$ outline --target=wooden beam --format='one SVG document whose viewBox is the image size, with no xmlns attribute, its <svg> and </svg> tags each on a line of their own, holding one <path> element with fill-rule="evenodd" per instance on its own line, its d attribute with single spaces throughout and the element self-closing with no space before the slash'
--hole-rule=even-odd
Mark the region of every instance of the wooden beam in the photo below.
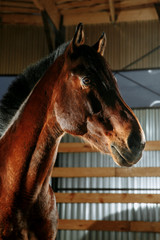
<svg viewBox="0 0 160 240">
<path fill-rule="evenodd" d="M 55 0 L 56 5 L 57 4 L 61 4 L 65 2 L 65 0 Z M 67 0 L 68 3 L 72 2 L 74 0 Z"/>
<path fill-rule="evenodd" d="M 61 153 L 78 152 L 98 152 L 98 150 L 94 148 L 92 148 L 89 144 L 85 143 L 60 143 L 58 151 Z M 160 141 L 148 141 L 147 143 L 146 141 L 145 151 L 160 151 Z"/>
<path fill-rule="evenodd" d="M 53 0 L 33 0 L 36 6 L 42 11 L 42 10 L 46 10 L 46 11 L 50 17 L 54 24 L 57 29 L 59 29 L 60 25 L 60 21 L 61 17 L 59 12 L 55 4 L 55 1 Z"/>
<path fill-rule="evenodd" d="M 85 7 L 87 6 L 76 8 L 63 9 L 60 11 L 62 15 L 77 14 L 85 13 L 87 14 L 92 12 L 93 13 L 100 12 L 106 10 L 107 6 L 107 5 L 105 2 L 104 4 L 100 4 L 93 6 Z"/>
<path fill-rule="evenodd" d="M 148 141 L 146 142 L 145 151 L 160 151 L 160 141 Z"/>
<path fill-rule="evenodd" d="M 109 9 L 109 5 L 106 0 L 90 0 L 92 1 L 88 0 L 84 1 L 85 0 L 80 1 L 66 2 L 59 3 L 61 2 L 58 0 L 58 2 L 56 2 L 57 7 L 60 11 L 63 10 L 67 9 L 80 8 L 96 6 L 98 5 L 105 4 L 105 6 L 107 6 L 108 11 Z"/>
<path fill-rule="evenodd" d="M 96 6 L 98 7 L 104 4 L 105 4 L 105 9 L 102 10 L 107 11 L 111 10 L 112 8 L 115 12 L 115 9 L 121 10 L 132 9 L 134 8 L 137 9 L 141 7 L 150 7 L 154 4 L 158 2 L 157 0 L 126 0 L 120 1 L 108 0 L 110 1 L 102 0 L 91 0 L 83 1 L 85 0 L 79 1 L 58 1 L 60 0 L 56 1 L 55 0 L 57 8 L 61 11 L 73 10 L 77 10 L 81 8 L 85 8 L 88 9 L 88 7 L 90 8 L 94 6 Z"/>
<path fill-rule="evenodd" d="M 1 23 L 6 24 L 19 24 L 34 25 L 38 25 L 42 26 L 42 20 L 41 16 L 37 15 L 20 14 L 1 14 L 0 12 L 0 15 Z"/>
<path fill-rule="evenodd" d="M 133 221 L 114 221 L 86 220 L 73 220 L 59 219 L 58 229 L 61 230 L 88 230 L 93 231 L 91 230 L 100 231 L 111 231 L 130 232 L 146 232 L 159 233 L 160 231 L 160 222 L 153 222 Z"/>
<path fill-rule="evenodd" d="M 65 168 L 55 167 L 57 168 L 53 168 L 52 175 L 52 177 L 63 177 L 67 178 L 80 177 L 111 177 L 115 176 L 115 168 L 82 168 Z"/>
<path fill-rule="evenodd" d="M 135 1 L 131 0 L 125 0 L 121 1 L 117 1 L 119 2 L 115 3 L 115 7 L 119 10 L 119 9 L 123 10 L 124 9 L 128 9 L 126 8 L 130 9 L 134 7 L 136 9 L 140 8 L 142 6 L 143 8 L 149 6 L 147 7 L 151 7 L 152 4 L 152 7 L 154 3 L 157 3 L 157 0 L 133 0 Z"/>
<path fill-rule="evenodd" d="M 160 18 L 160 3 L 156 3 L 154 4 L 159 20 Z"/>
<path fill-rule="evenodd" d="M 62 153 L 77 152 L 98 152 L 98 150 L 94 148 L 94 150 L 89 144 L 85 143 L 60 143 L 58 150 L 58 152 Z"/>
<path fill-rule="evenodd" d="M 117 168 L 111 167 L 106 168 L 108 167 L 95 168 L 97 167 L 89 168 L 91 167 L 85 168 L 65 168 L 55 167 L 57 168 L 53 168 L 52 175 L 52 177 L 57 178 L 57 177 L 60 178 L 72 178 L 77 177 L 75 178 L 88 177 L 160 177 L 160 167 L 143 167 L 121 168 L 115 167 Z"/>
<path fill-rule="evenodd" d="M 30 14 L 34 13 L 35 14 L 40 14 L 40 13 L 39 9 L 35 8 L 31 8 L 17 7 L 4 6 L 0 6 L 0 12 L 3 12 L 3 14 L 6 13 L 19 13 L 24 14 L 22 13 Z"/>
<path fill-rule="evenodd" d="M 141 167 L 135 168 L 137 167 L 133 168 L 135 167 L 131 168 L 116 168 L 115 171 L 115 177 L 160 177 L 160 167 Z"/>
<path fill-rule="evenodd" d="M 70 14 L 63 15 L 63 22 L 64 26 L 76 25 L 80 22 L 82 22 L 85 24 L 95 24 L 106 23 L 110 23 L 110 17 L 108 12 L 94 12 L 92 13 L 84 13 L 74 14 L 73 12 L 72 16 L 72 18 Z M 117 12 L 117 15 L 116 22 L 128 22 L 139 21 L 158 20 L 158 16 L 155 8 L 153 7 L 149 7 L 151 8 L 145 8 L 130 10 L 123 10 L 123 9 L 119 12 Z"/>
<path fill-rule="evenodd" d="M 72 25 L 76 25 L 80 22 L 83 22 L 83 24 L 94 24 L 105 23 L 110 22 L 109 13 L 105 12 L 97 12 L 92 13 L 88 13 L 76 14 L 72 14 L 72 18 L 71 15 L 64 15 L 63 18 L 63 25 L 66 26 Z"/>
<path fill-rule="evenodd" d="M 37 8 L 41 11 L 44 11 L 45 9 L 44 5 L 43 4 L 40 0 L 33 0 L 33 2 Z"/>
<path fill-rule="evenodd" d="M 151 7 L 149 8 L 136 9 L 132 10 L 120 11 L 117 17 L 117 22 L 127 22 L 125 21 L 130 22 L 135 21 L 156 20 L 158 19 L 158 16 L 156 11 L 154 7 Z"/>
<path fill-rule="evenodd" d="M 1 8 L 2 6 L 9 7 L 13 7 L 28 8 L 35 8 L 35 5 L 31 2 L 25 2 L 27 1 L 23 2 L 9 1 L 1 1 L 0 4 Z"/>
<path fill-rule="evenodd" d="M 105 193 L 55 193 L 57 203 L 154 203 L 159 204 L 160 202 L 160 194 L 131 194 L 123 193 L 119 194 Z"/>
<path fill-rule="evenodd" d="M 53 51 L 53 45 L 51 35 L 49 23 L 49 19 L 47 18 L 49 18 L 47 12 L 44 10 L 41 11 L 41 12 L 44 28 L 45 34 L 47 42 L 48 48 L 49 53 L 52 53 Z"/>
<path fill-rule="evenodd" d="M 115 20 L 115 11 L 114 0 L 109 0 L 109 5 L 111 18 L 111 22 L 113 22 L 114 24 Z"/>
</svg>

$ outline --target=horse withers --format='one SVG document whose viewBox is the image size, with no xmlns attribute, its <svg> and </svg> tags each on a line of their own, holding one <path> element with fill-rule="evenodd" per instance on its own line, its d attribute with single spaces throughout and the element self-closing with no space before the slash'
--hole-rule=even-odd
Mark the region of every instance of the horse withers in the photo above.
<svg viewBox="0 0 160 240">
<path fill-rule="evenodd" d="M 14 240 L 27 239 L 52 240 L 56 237 L 58 217 L 56 207 L 56 202 L 54 194 L 49 184 L 50 177 L 56 158 L 58 146 L 63 135 L 66 133 L 81 137 L 99 150 L 104 153 L 110 153 L 113 159 L 118 165 L 130 167 L 140 159 L 145 145 L 145 139 L 143 131 L 136 117 L 132 111 L 123 100 L 119 92 L 116 81 L 108 65 L 103 57 L 106 43 L 106 37 L 104 33 L 93 47 L 84 44 L 84 38 L 83 25 L 79 24 L 71 42 L 67 44 L 61 53 L 42 73 L 38 81 L 28 95 L 19 108 L 3 133 L 0 140 L 0 239 Z M 5 106 L 2 104 L 0 113 L 1 119 L 5 119 Z M 14 94 L 5 95 L 5 102 L 8 97 Z M 24 76 L 28 76 L 32 77 L 32 73 Z M 7 116 L 11 116 L 8 109 Z M 37 66 L 34 70 L 38 70 Z"/>
</svg>

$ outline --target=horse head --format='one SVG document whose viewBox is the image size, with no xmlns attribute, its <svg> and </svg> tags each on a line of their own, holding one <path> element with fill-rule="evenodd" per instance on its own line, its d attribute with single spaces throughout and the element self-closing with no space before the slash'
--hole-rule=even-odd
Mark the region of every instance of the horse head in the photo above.
<svg viewBox="0 0 160 240">
<path fill-rule="evenodd" d="M 121 166 L 125 166 L 129 167 L 136 163 L 141 158 L 145 143 L 145 137 L 141 126 L 133 112 L 124 101 L 121 96 L 118 89 L 116 80 L 103 56 L 106 44 L 106 37 L 104 33 L 94 46 L 89 46 L 84 44 L 84 34 L 82 24 L 79 24 L 72 40 L 64 54 L 64 61 L 63 68 L 59 77 L 59 87 L 55 97 L 55 114 L 58 122 L 62 130 L 73 135 L 81 137 L 93 145 L 100 151 L 104 153 L 110 153 L 116 163 Z"/>
</svg>

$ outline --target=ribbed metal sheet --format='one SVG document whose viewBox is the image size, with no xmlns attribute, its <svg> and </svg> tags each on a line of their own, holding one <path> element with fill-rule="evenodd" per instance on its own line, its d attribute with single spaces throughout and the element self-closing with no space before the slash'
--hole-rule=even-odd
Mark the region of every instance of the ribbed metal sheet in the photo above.
<svg viewBox="0 0 160 240">
<path fill-rule="evenodd" d="M 105 204 L 58 204 L 59 217 L 63 219 L 109 220 L 148 221 L 160 221 L 160 204 L 123 204 L 119 203 Z M 104 189 L 115 188 L 126 188 L 129 190 L 122 192 L 132 193 L 160 193 L 160 190 L 156 190 L 160 185 L 160 177 L 154 177 L 146 178 L 148 177 L 122 178 L 113 178 L 71 178 L 67 179 L 63 178 L 58 180 L 58 188 L 77 188 L 77 193 L 79 188 L 100 188 Z M 123 240 L 160 240 L 160 234 L 156 233 L 136 233 L 132 232 L 128 233 L 118 232 L 75 231 L 59 231 L 58 233 L 57 240 Z M 67 154 L 59 154 L 59 158 L 58 162 L 60 167 L 117 167 L 110 156 L 106 156 L 99 153 L 69 153 Z M 160 111 L 159 107 L 154 109 L 138 109 L 134 111 L 141 123 L 146 135 L 146 140 L 160 140 Z M 160 151 L 154 151 L 150 152 L 145 151 L 143 155 L 143 158 L 137 163 L 135 167 L 160 167 Z M 78 140 L 67 134 L 62 141 L 75 142 Z M 97 192 L 112 193 L 122 193 L 121 189 L 117 191 L 105 190 L 103 191 L 96 191 Z M 145 189 L 150 189 L 150 188 L 154 190 L 142 190 Z M 96 192 L 88 190 L 87 192 Z M 140 190 L 133 190 L 138 188 Z"/>
<path fill-rule="evenodd" d="M 48 53 L 47 45 L 43 27 L 37 26 L 31 26 L 11 25 L 2 25 L 0 28 L 0 74 L 3 75 L 7 75 L 18 74 L 23 71 L 26 67 L 32 63 L 33 63 L 47 55 Z"/>
<path fill-rule="evenodd" d="M 104 56 L 111 66 L 113 70 L 118 70 L 123 69 L 129 64 L 133 62 L 159 46 L 160 46 L 160 23 L 157 19 L 157 21 L 149 21 L 135 22 L 125 23 L 105 24 L 89 25 L 85 25 L 85 30 L 86 42 L 91 45 L 95 43 L 103 32 L 105 32 L 107 36 L 107 46 L 106 51 Z M 156 68 L 160 67 L 160 48 L 157 49 L 150 54 L 128 68 L 126 69 L 139 69 L 152 68 Z M 66 40 L 72 39 L 75 30 L 75 26 L 70 26 L 66 28 Z"/>
<path fill-rule="evenodd" d="M 107 38 L 107 49 L 105 53 L 105 57 L 111 66 L 113 70 L 119 70 L 125 68 L 127 65 L 148 53 L 160 45 L 160 22 L 155 20 L 156 21 L 148 21 L 124 23 L 88 25 L 85 25 L 85 30 L 86 42 L 91 45 L 95 43 L 103 32 L 106 32 Z M 44 31 L 43 27 L 37 26 L 4 25 L 0 26 L 0 74 L 16 74 L 21 72 L 28 65 L 45 56 L 48 52 Z M 127 69 L 157 68 L 160 67 L 160 48 L 159 48 L 150 54 L 128 68 Z M 75 26 L 66 27 L 66 41 L 71 40 L 75 31 Z"/>
</svg>

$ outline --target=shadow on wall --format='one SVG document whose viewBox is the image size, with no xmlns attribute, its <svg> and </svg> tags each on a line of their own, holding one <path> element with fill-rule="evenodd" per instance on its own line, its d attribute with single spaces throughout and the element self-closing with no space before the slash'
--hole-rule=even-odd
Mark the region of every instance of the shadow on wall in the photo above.
<svg viewBox="0 0 160 240">
<path fill-rule="evenodd" d="M 146 232 L 136 232 L 104 231 L 96 231 L 92 229 L 104 228 L 105 230 L 105 226 L 100 226 L 98 221 L 90 227 L 90 230 L 77 231 L 73 230 L 72 231 L 68 230 L 67 231 L 63 230 L 59 231 L 58 232 L 56 240 L 160 240 L 160 233 Z M 123 206 L 127 208 L 123 211 L 118 211 L 118 208 L 120 204 L 117 204 L 116 208 L 117 212 L 113 214 L 111 214 L 100 220 L 105 221 L 137 221 L 156 222 L 160 222 L 160 204 L 138 204 L 134 203 L 136 204 L 128 204 L 128 206 Z M 128 226 L 127 222 L 125 226 L 119 225 L 112 226 L 114 231 L 115 228 L 123 228 L 123 226 L 126 230 L 128 227 Z M 110 213 L 113 209 L 113 205 L 112 204 L 110 207 Z M 97 215 L 98 212 L 94 213 Z M 114 209 L 115 211 L 115 207 L 114 205 Z M 94 218 L 89 218 L 92 219 Z"/>
<path fill-rule="evenodd" d="M 160 233 L 146 232 L 128 232 L 129 227 L 129 223 L 126 222 L 129 221 L 138 221 L 155 222 L 159 222 L 160 220 L 160 205 L 158 204 L 142 204 L 141 208 L 135 206 L 138 204 L 134 204 L 135 208 L 128 209 L 124 211 L 118 212 L 115 214 L 110 215 L 103 219 L 102 218 L 102 222 L 98 222 L 92 225 L 88 231 L 80 231 L 81 233 L 79 239 L 78 236 L 80 234 L 77 234 L 77 238 L 72 238 L 70 239 L 79 240 L 160 240 Z M 122 224 L 120 223 L 114 226 L 113 223 L 107 222 L 109 223 L 103 225 L 103 220 L 108 221 L 123 221 L 126 223 Z M 120 231 L 114 231 L 115 227 L 117 230 L 120 229 L 124 229 L 127 231 L 122 232 Z M 110 231 L 104 231 L 108 227 L 114 230 Z M 98 231 L 99 228 L 103 229 L 103 231 Z M 82 237 L 82 232 L 83 232 L 83 236 Z M 97 229 L 97 232 L 96 230 L 92 229 Z M 67 240 L 69 239 L 65 239 L 63 240 Z"/>
</svg>

